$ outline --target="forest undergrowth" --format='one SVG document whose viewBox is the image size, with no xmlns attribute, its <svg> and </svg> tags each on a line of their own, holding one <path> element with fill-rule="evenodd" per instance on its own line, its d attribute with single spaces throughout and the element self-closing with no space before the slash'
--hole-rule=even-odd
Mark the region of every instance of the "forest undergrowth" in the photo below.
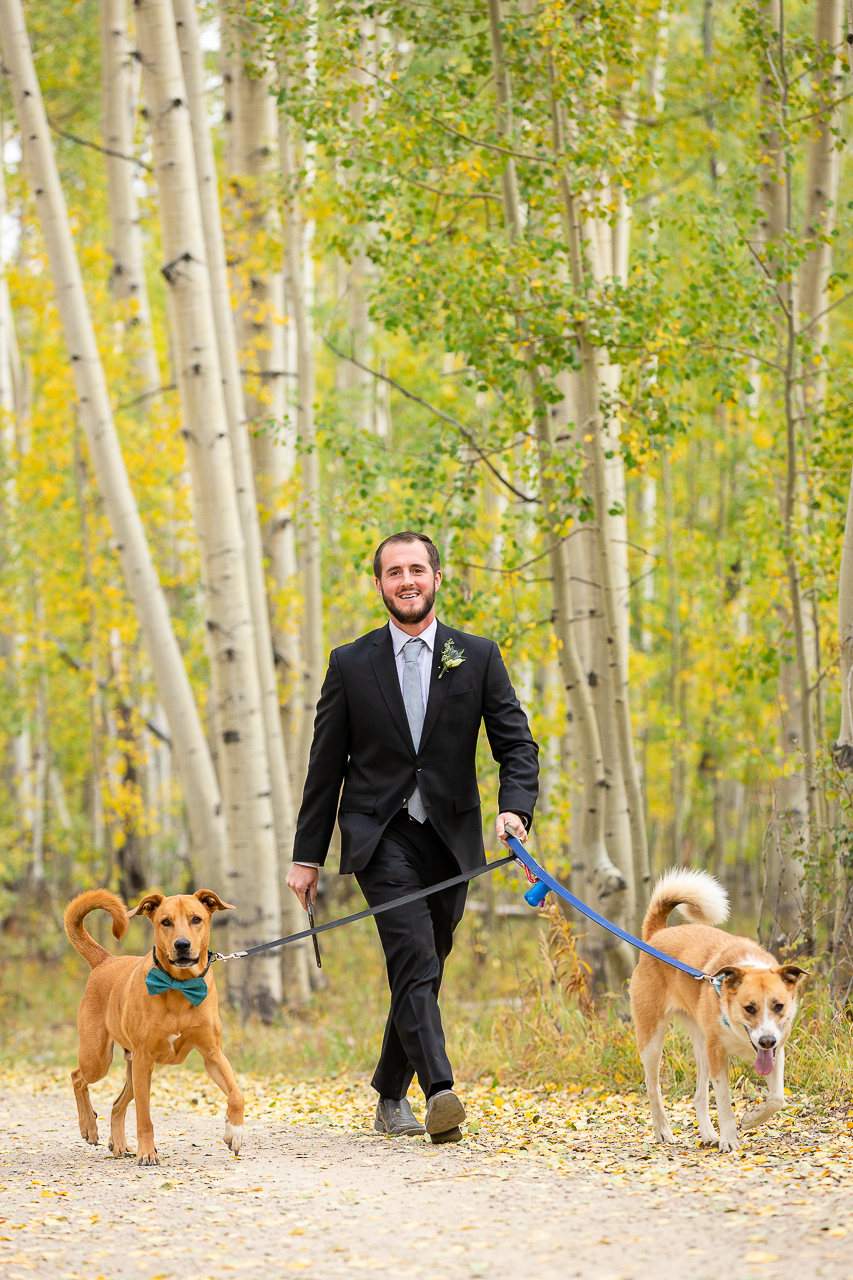
<svg viewBox="0 0 853 1280">
<path fill-rule="evenodd" d="M 565 943 L 568 930 L 555 935 L 552 917 L 497 917 L 490 928 L 473 912 L 464 918 L 445 975 L 441 1004 L 449 1046 L 458 1081 L 470 1084 L 566 1090 L 590 1095 L 643 1093 L 643 1073 L 636 1050 L 626 991 L 590 998 L 586 987 L 578 991 L 578 957 Z M 387 985 L 379 944 L 368 923 L 324 936 L 322 979 L 307 1007 L 284 1009 L 272 1026 L 244 1017 L 226 1002 L 223 965 L 217 973 L 227 1055 L 237 1071 L 255 1077 L 316 1080 L 368 1076 L 378 1058 L 387 1006 Z M 58 956 L 34 958 L 9 950 L 0 974 L 0 1069 L 71 1067 L 77 1062 L 76 1010 L 89 972 L 84 962 L 64 948 Z M 817 972 L 805 991 L 786 1060 L 786 1090 L 792 1097 L 818 1099 L 828 1108 L 849 1107 L 853 1101 L 849 1068 L 853 1050 L 853 1024 L 830 999 L 826 980 Z M 691 1095 L 696 1081 L 692 1052 L 685 1034 L 673 1027 L 667 1041 L 661 1078 L 665 1095 Z M 764 1088 L 748 1062 L 734 1061 L 730 1072 L 735 1093 L 746 1100 Z M 123 950 L 130 955 L 143 949 L 132 932 Z M 201 1060 L 194 1055 L 185 1064 L 192 1072 L 202 1072 Z"/>
</svg>

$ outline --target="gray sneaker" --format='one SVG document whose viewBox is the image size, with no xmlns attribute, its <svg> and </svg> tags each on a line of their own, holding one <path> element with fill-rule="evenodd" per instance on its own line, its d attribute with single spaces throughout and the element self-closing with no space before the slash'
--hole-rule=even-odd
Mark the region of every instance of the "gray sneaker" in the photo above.
<svg viewBox="0 0 853 1280">
<path fill-rule="evenodd" d="M 466 1117 L 466 1111 L 461 1101 L 453 1091 L 448 1089 L 436 1093 L 428 1100 L 425 1121 L 426 1132 L 430 1134 L 433 1143 L 453 1142 L 461 1140 L 462 1136 L 459 1127 Z"/>
<path fill-rule="evenodd" d="M 374 1124 L 374 1131 L 392 1136 L 422 1136 L 426 1131 L 423 1125 L 416 1119 L 406 1097 L 400 1100 L 380 1097 L 377 1106 Z"/>
</svg>

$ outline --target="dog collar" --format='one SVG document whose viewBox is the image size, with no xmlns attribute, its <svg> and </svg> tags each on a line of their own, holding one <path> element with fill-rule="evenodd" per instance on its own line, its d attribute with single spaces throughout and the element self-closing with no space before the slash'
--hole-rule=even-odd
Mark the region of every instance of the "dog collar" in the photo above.
<svg viewBox="0 0 853 1280">
<path fill-rule="evenodd" d="M 720 975 L 709 979 L 710 984 L 715 991 L 721 1001 L 721 989 L 724 978 Z M 721 1007 L 721 1020 L 726 1028 L 731 1029 L 730 1025 Z"/>
<path fill-rule="evenodd" d="M 189 979 L 176 979 L 165 970 L 156 958 L 156 945 L 152 950 L 152 956 L 155 967 L 148 971 L 145 981 L 149 994 L 163 994 L 170 990 L 177 990 L 195 1007 L 199 1006 L 208 995 L 208 987 L 204 979 L 213 961 L 213 952 L 208 952 L 208 963 L 202 974 Z"/>
</svg>

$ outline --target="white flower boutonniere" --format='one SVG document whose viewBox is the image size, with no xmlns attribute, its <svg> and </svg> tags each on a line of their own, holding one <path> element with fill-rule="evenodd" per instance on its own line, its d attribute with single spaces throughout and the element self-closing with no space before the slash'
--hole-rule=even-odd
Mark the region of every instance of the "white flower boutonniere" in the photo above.
<svg viewBox="0 0 853 1280">
<path fill-rule="evenodd" d="M 447 640 L 441 654 L 441 665 L 438 677 L 440 679 L 449 670 L 459 666 L 466 660 L 464 656 L 464 650 L 457 650 L 451 640 Z"/>
</svg>

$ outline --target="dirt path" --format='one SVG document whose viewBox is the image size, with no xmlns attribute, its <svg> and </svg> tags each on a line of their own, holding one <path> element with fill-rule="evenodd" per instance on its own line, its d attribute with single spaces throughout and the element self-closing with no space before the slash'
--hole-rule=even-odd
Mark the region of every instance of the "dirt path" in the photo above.
<svg viewBox="0 0 853 1280">
<path fill-rule="evenodd" d="M 223 1280 L 235 1274 L 254 1280 L 304 1271 L 311 1280 L 362 1274 L 430 1280 L 582 1277 L 592 1280 L 740 1280 L 740 1276 L 849 1277 L 853 1210 L 850 1130 L 845 1123 L 795 1111 L 736 1157 L 700 1152 L 686 1106 L 672 1109 L 684 1143 L 670 1155 L 651 1146 L 644 1100 L 501 1091 L 476 1085 L 465 1092 L 475 1133 L 456 1147 L 435 1148 L 417 1139 L 390 1140 L 373 1135 L 364 1125 L 371 1094 L 363 1083 L 332 1081 L 293 1087 L 283 1082 L 250 1081 L 244 1154 L 236 1160 L 221 1143 L 222 1107 L 203 1076 L 173 1071 L 156 1078 L 154 1120 L 162 1166 L 147 1171 L 80 1141 L 71 1089 L 64 1074 L 0 1078 L 0 1277 L 4 1280 L 125 1280 Z M 96 1110 L 105 1118 L 120 1082 L 118 1070 L 94 1092 Z"/>
</svg>

